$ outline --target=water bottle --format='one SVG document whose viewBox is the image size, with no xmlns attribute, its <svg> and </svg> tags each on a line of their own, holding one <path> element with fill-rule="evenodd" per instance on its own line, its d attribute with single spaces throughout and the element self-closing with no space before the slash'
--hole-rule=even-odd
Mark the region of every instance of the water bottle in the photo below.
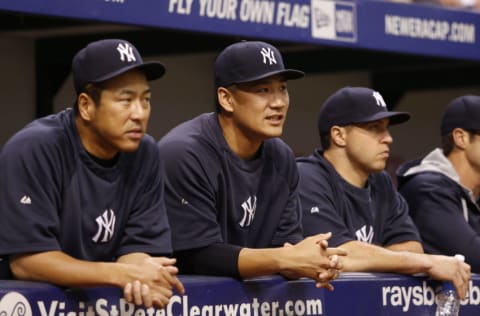
<svg viewBox="0 0 480 316">
<path fill-rule="evenodd" d="M 459 312 L 460 304 L 460 300 L 455 290 L 454 286 L 452 282 L 443 282 L 442 289 L 436 296 L 436 300 L 437 306 L 435 316 L 458 316 Z M 456 254 L 455 257 L 458 260 L 464 262 L 464 256 Z"/>
</svg>

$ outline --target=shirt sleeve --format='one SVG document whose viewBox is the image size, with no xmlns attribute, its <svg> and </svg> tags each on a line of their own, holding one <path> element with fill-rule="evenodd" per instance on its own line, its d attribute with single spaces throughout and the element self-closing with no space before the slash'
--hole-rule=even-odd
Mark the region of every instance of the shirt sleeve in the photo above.
<svg viewBox="0 0 480 316">
<path fill-rule="evenodd" d="M 210 160 L 210 164 L 215 164 L 213 155 L 209 155 L 205 152 L 200 153 L 191 146 L 180 141 L 159 143 L 160 155 L 166 177 L 165 190 L 165 200 L 172 233 L 172 242 L 174 251 L 204 247 L 214 243 L 219 243 L 223 242 L 219 225 L 217 221 L 215 184 L 210 179 L 215 177 L 215 171 L 208 169 L 207 164 L 203 160 Z"/>
<path fill-rule="evenodd" d="M 301 205 L 303 216 L 303 225 L 304 235 L 307 236 L 323 233 L 332 232 L 332 237 L 328 242 L 330 247 L 336 247 L 346 242 L 357 239 L 349 230 L 340 214 L 340 208 L 341 198 L 335 187 L 328 182 L 335 181 L 331 176 L 329 180 L 328 172 L 321 167 L 317 165 L 306 163 L 298 163 L 300 178 L 299 188 Z"/>
<path fill-rule="evenodd" d="M 434 176 L 427 174 L 420 174 L 415 176 L 402 186 L 400 191 L 408 201 L 413 220 L 416 224 L 428 251 L 448 255 L 463 254 L 466 260 L 472 267 L 472 272 L 480 272 L 480 233 L 472 228 L 466 220 L 463 213 L 462 200 L 467 198 L 461 187 L 439 175 Z M 470 207 L 474 207 L 471 201 L 469 203 Z M 477 208 L 473 212 L 478 212 Z M 478 216 L 475 220 L 479 220 Z"/>
<path fill-rule="evenodd" d="M 4 146 L 0 155 L 0 177 L 2 181 L 0 185 L 0 215 L 2 226 L 0 230 L 0 254 L 7 255 L 32 252 L 59 250 L 61 245 L 58 240 L 59 230 L 59 215 L 57 211 L 61 193 L 61 173 L 60 169 L 63 164 L 58 157 L 55 146 L 44 142 L 34 135 L 24 133 L 15 137 Z"/>
<path fill-rule="evenodd" d="M 172 253 L 170 228 L 164 200 L 164 176 L 161 171 L 160 164 L 158 157 L 158 149 L 152 138 L 151 142 L 146 143 L 147 150 L 139 155 L 144 167 L 139 175 L 138 173 L 135 185 L 140 189 L 135 200 L 136 207 L 133 209 L 127 221 L 121 243 L 118 252 L 118 256 L 133 252 L 144 252 L 153 255 L 167 255 Z"/>
<path fill-rule="evenodd" d="M 293 163 L 288 168 L 286 181 L 288 182 L 289 194 L 288 199 L 284 209 L 282 211 L 279 223 L 272 239 L 272 246 L 281 246 L 286 242 L 294 244 L 299 242 L 303 239 L 302 228 L 302 213 L 300 205 L 300 199 L 298 190 L 299 178 L 298 170 L 295 163 L 295 159 L 292 152 L 290 156 L 286 157 L 285 160 Z"/>
<path fill-rule="evenodd" d="M 389 175 L 382 173 L 381 176 L 383 179 L 383 184 L 379 186 L 384 192 L 380 194 L 388 198 L 387 205 L 389 205 L 389 209 L 380 211 L 388 213 L 383 226 L 382 237 L 382 246 L 388 246 L 399 243 L 409 241 L 416 241 L 421 242 L 421 240 L 416 226 L 410 216 L 408 205 L 404 198 L 398 193 L 393 184 Z"/>
</svg>

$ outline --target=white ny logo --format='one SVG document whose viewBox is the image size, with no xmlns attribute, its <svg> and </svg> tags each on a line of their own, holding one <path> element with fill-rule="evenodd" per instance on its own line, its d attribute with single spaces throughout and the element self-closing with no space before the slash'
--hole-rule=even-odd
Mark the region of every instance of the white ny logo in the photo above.
<svg viewBox="0 0 480 316">
<path fill-rule="evenodd" d="M 96 221 L 98 225 L 98 229 L 96 235 L 91 239 L 95 242 L 103 242 L 101 243 L 108 242 L 112 238 L 114 231 L 116 217 L 112 209 L 106 210 L 102 215 L 101 215 L 96 218 Z M 102 239 L 99 238 L 103 235 Z"/>
<path fill-rule="evenodd" d="M 374 233 L 373 228 L 372 226 L 369 226 L 369 230 L 367 234 L 367 227 L 365 224 L 361 229 L 357 230 L 356 233 L 357 240 L 369 243 L 371 244 L 373 240 Z"/>
<path fill-rule="evenodd" d="M 269 64 L 269 65 L 276 64 L 277 64 L 277 62 L 275 58 L 274 51 L 270 48 L 262 48 L 261 51 L 261 53 L 263 57 L 263 63 L 266 64 L 268 58 Z"/>
<path fill-rule="evenodd" d="M 386 107 L 386 103 L 385 103 L 383 98 L 379 92 L 375 91 L 373 93 L 373 97 L 375 98 L 376 102 L 377 105 L 382 107 Z"/>
<path fill-rule="evenodd" d="M 132 47 L 126 43 L 125 42 L 122 46 L 122 43 L 119 43 L 117 47 L 118 52 L 120 53 L 120 57 L 121 61 L 125 61 L 126 58 L 128 62 L 136 61 L 135 55 L 134 55 Z"/>
<path fill-rule="evenodd" d="M 253 221 L 254 216 L 255 214 L 257 201 L 257 197 L 255 196 L 254 195 L 254 200 L 252 204 L 252 197 L 250 197 L 244 202 L 241 205 L 244 211 L 244 214 L 242 219 L 239 223 L 241 227 L 246 227 L 250 226 Z"/>
</svg>

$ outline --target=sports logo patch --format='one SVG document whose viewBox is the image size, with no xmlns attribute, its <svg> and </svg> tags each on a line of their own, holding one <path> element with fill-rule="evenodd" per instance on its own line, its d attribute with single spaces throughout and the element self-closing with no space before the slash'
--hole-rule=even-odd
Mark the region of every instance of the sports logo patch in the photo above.
<svg viewBox="0 0 480 316">
<path fill-rule="evenodd" d="M 368 228 L 365 224 L 363 227 L 356 231 L 356 234 L 355 232 L 358 241 L 366 242 L 371 244 L 373 240 L 374 232 L 374 230 L 372 226 L 368 226 Z"/>
<path fill-rule="evenodd" d="M 274 52 L 270 47 L 267 48 L 263 47 L 260 52 L 263 58 L 263 63 L 266 64 L 267 64 L 267 60 L 269 65 L 276 64 L 277 64 L 277 61 L 275 57 Z"/>
<path fill-rule="evenodd" d="M 133 47 L 126 43 L 119 43 L 117 47 L 117 50 L 120 54 L 120 60 L 125 62 L 135 62 L 136 60 L 136 58 L 133 52 Z"/>
<path fill-rule="evenodd" d="M 111 240 L 113 236 L 114 232 L 116 218 L 115 214 L 112 209 L 106 209 L 104 213 L 96 218 L 96 222 L 98 227 L 95 236 L 91 238 L 96 243 L 105 243 Z"/>
<path fill-rule="evenodd" d="M 244 212 L 242 219 L 238 224 L 242 227 L 249 227 L 253 221 L 255 214 L 257 203 L 257 197 L 255 196 L 250 196 L 246 201 L 241 204 L 242 208 Z"/>
</svg>

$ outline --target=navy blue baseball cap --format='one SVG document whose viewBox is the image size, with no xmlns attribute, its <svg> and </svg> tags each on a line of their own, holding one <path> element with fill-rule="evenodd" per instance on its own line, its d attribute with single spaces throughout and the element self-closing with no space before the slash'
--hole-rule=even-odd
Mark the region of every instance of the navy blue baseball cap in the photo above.
<svg viewBox="0 0 480 316">
<path fill-rule="evenodd" d="M 386 118 L 390 118 L 389 125 L 398 124 L 406 121 L 410 118 L 410 114 L 403 112 L 397 112 L 389 111 L 383 98 L 380 93 L 371 89 L 363 87 L 345 87 L 338 90 L 327 99 L 321 108 L 318 120 L 318 126 L 320 135 L 330 132 L 330 130 L 334 125 L 343 126 L 358 123 L 365 123 L 380 120 Z"/>
<path fill-rule="evenodd" d="M 226 87 L 230 85 L 255 81 L 275 75 L 282 75 L 287 79 L 297 79 L 305 76 L 304 72 L 293 69 L 285 69 L 282 57 L 277 48 L 265 42 L 257 41 L 243 41 L 231 45 L 225 48 L 217 57 L 214 64 L 215 87 Z"/>
<path fill-rule="evenodd" d="M 93 42 L 89 44 L 78 52 L 74 57 L 72 63 L 72 69 L 74 85 L 77 95 L 82 91 L 88 83 L 99 83 L 111 79 L 128 71 L 134 69 L 138 69 L 144 72 L 148 80 L 153 80 L 161 77 L 165 72 L 165 68 L 160 62 L 144 62 L 137 49 L 132 44 L 125 40 L 119 39 L 106 39 Z"/>
<path fill-rule="evenodd" d="M 445 109 L 441 123 L 441 135 L 445 135 L 452 132 L 456 128 L 461 128 L 467 130 L 480 131 L 480 96 L 470 95 L 465 95 L 454 99 L 449 103 Z"/>
</svg>

